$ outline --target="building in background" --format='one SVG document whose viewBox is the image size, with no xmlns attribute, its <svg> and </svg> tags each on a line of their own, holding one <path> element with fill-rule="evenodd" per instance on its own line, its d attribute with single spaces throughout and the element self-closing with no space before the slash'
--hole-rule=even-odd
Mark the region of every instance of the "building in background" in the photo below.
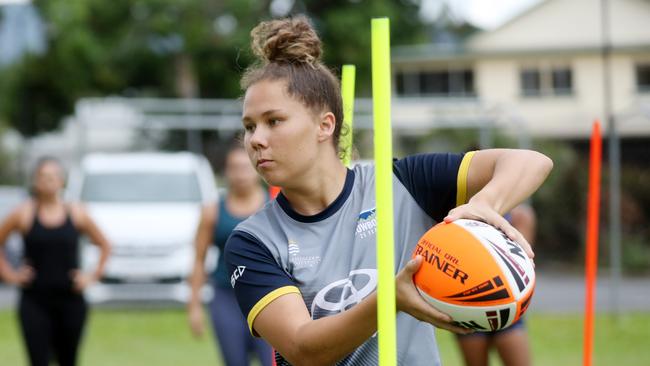
<svg viewBox="0 0 650 366">
<path fill-rule="evenodd" d="M 481 109 L 497 123 L 503 119 L 522 124 L 532 136 L 580 139 L 589 135 L 592 121 L 597 118 L 604 120 L 604 103 L 603 40 L 601 2 L 593 0 L 546 0 L 494 30 L 480 32 L 459 44 L 436 44 L 416 46 L 396 47 L 393 52 L 394 91 L 401 98 L 437 106 L 465 105 L 465 112 L 459 109 L 458 121 L 464 113 L 471 116 Z M 609 0 L 609 24 L 611 88 L 611 111 L 617 120 L 621 136 L 650 136 L 650 1 L 640 0 Z M 428 118 L 436 119 L 434 112 Z"/>
</svg>

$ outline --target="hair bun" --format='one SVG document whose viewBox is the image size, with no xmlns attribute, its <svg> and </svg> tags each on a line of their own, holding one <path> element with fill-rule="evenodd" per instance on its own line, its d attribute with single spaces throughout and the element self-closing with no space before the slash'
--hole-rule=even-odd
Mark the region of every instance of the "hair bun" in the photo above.
<svg viewBox="0 0 650 366">
<path fill-rule="evenodd" d="M 251 31 L 252 42 L 251 46 L 254 53 L 265 63 L 301 63 L 313 65 L 320 61 L 320 57 L 322 52 L 320 39 L 306 17 L 302 16 L 296 17 L 262 22 Z"/>
</svg>

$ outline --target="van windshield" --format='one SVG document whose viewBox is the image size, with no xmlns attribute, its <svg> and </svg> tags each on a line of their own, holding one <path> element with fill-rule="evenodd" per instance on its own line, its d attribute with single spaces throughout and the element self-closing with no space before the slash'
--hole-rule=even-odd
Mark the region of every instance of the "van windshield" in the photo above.
<svg viewBox="0 0 650 366">
<path fill-rule="evenodd" d="M 87 174 L 84 180 L 81 197 L 83 202 L 201 202 L 198 180 L 195 174 L 186 173 L 182 174 L 176 173 L 104 173 L 100 174 Z"/>
</svg>

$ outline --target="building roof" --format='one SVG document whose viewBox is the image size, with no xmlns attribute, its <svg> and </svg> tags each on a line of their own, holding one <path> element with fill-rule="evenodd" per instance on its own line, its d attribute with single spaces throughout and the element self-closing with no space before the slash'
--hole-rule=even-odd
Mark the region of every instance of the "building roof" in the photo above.
<svg viewBox="0 0 650 366">
<path fill-rule="evenodd" d="M 398 63 L 405 62 L 459 60 L 492 57 L 583 54 L 597 54 L 602 51 L 603 41 L 601 2 L 592 0 L 546 0 L 532 7 L 496 29 L 479 32 L 462 43 L 454 46 L 435 44 L 393 47 L 393 60 Z M 612 52 L 625 53 L 650 52 L 650 28 L 647 23 L 650 18 L 650 1 L 640 0 L 609 0 L 607 20 L 609 24 L 608 43 Z"/>
</svg>

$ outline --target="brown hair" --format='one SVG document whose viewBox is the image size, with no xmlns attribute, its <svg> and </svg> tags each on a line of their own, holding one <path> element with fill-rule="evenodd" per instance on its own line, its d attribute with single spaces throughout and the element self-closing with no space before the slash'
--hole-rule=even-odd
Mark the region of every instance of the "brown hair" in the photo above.
<svg viewBox="0 0 650 366">
<path fill-rule="evenodd" d="M 257 82 L 264 80 L 287 80 L 287 93 L 301 101 L 305 106 L 316 112 L 327 110 L 334 114 L 336 122 L 333 138 L 334 147 L 339 151 L 339 142 L 343 121 L 343 109 L 339 81 L 334 75 L 320 60 L 322 54 L 321 41 L 306 17 L 302 16 L 262 22 L 251 31 L 251 48 L 260 61 L 247 69 L 241 81 L 241 86 L 244 91 Z"/>
</svg>

